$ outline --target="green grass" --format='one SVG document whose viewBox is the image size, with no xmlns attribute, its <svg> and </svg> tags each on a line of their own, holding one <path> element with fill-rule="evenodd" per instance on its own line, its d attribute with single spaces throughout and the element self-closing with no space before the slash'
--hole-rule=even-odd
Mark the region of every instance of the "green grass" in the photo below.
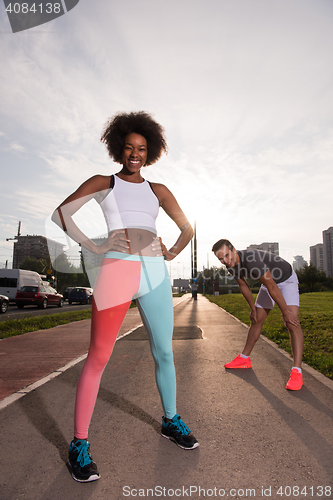
<svg viewBox="0 0 333 500">
<path fill-rule="evenodd" d="M 91 318 L 91 308 L 79 311 L 58 313 L 48 315 L 28 317 L 21 319 L 13 319 L 0 322 L 0 338 L 2 339 L 19 335 L 29 332 L 46 329 L 80 320 Z"/>
<path fill-rule="evenodd" d="M 91 318 L 91 308 L 83 310 L 68 312 L 64 312 L 40 316 L 32 316 L 19 319 L 4 320 L 0 322 L 0 339 L 2 339 L 24 334 L 25 333 L 39 330 L 52 328 L 56 326 Z M 136 307 L 136 305 L 133 301 L 130 307 Z"/>
<path fill-rule="evenodd" d="M 302 294 L 300 297 L 300 311 L 299 316 L 304 336 L 304 353 L 303 360 L 308 364 L 329 378 L 333 380 L 333 292 L 319 292 L 315 293 Z M 290 354 L 291 352 L 288 330 L 283 325 L 281 312 L 276 305 L 273 310 L 269 315 L 264 325 L 262 334 L 274 342 Z M 241 294 L 231 294 L 216 296 L 208 295 L 207 298 L 233 315 L 246 324 L 250 325 L 249 314 L 250 310 L 245 300 Z"/>
<path fill-rule="evenodd" d="M 318 293 L 301 294 L 300 299 L 300 319 L 304 335 L 304 361 L 328 377 L 333 379 L 333 292 L 316 292 Z M 38 330 L 51 328 L 60 325 L 91 318 L 91 309 L 78 311 L 57 313 L 43 316 L 38 316 L 9 320 L 0 322 L 0 339 L 6 338 Z M 288 330 L 283 326 L 282 317 L 277 305 L 270 314 L 264 325 L 262 334 L 291 354 Z M 221 307 L 245 323 L 249 325 L 249 307 L 241 294 L 229 294 L 217 296 L 208 295 L 207 298 Z M 131 307 L 136 305 L 132 303 Z"/>
</svg>

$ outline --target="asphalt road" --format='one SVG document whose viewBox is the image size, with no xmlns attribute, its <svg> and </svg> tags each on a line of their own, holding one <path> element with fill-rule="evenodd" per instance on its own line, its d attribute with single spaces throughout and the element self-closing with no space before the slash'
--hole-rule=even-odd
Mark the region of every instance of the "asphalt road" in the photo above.
<svg viewBox="0 0 333 500">
<path fill-rule="evenodd" d="M 145 332 L 138 328 L 118 341 L 103 377 L 90 429 L 91 452 L 99 467 L 101 480 L 84 485 L 73 481 L 66 467 L 68 443 L 72 437 L 73 410 L 76 385 L 83 361 L 78 362 L 33 390 L 21 391 L 19 399 L 0 409 L 1 427 L 1 500 L 68 500 L 116 500 L 146 498 L 153 499 L 264 498 L 286 500 L 333 498 L 332 450 L 333 444 L 333 382 L 309 368 L 304 366 L 304 386 L 300 391 L 290 392 L 284 388 L 291 368 L 291 360 L 284 352 L 262 338 L 258 342 L 252 356 L 253 370 L 226 370 L 223 365 L 234 357 L 243 346 L 247 330 L 240 322 L 200 295 L 196 302 L 187 297 L 175 307 L 175 324 L 174 355 L 177 374 L 178 411 L 199 441 L 200 447 L 192 451 L 182 450 L 159 434 L 162 412 L 154 377 L 154 366 Z M 26 368 L 49 357 L 50 365 L 64 366 L 65 359 L 79 357 L 89 340 L 89 319 L 74 331 L 71 325 L 55 328 L 42 338 L 39 331 L 23 335 L 26 354 L 31 344 L 31 356 L 27 355 Z M 1 359 L 17 355 L 17 364 L 22 357 L 18 347 L 19 337 L 0 341 Z M 130 309 L 125 328 L 128 332 L 141 322 L 136 311 Z M 38 345 L 42 355 L 35 352 Z"/>
</svg>

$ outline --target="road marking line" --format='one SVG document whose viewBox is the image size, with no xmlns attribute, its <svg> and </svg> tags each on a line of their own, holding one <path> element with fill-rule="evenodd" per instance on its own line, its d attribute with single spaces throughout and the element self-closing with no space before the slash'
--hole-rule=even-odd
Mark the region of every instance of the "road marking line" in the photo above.
<svg viewBox="0 0 333 500">
<path fill-rule="evenodd" d="M 88 353 L 87 353 L 69 362 L 62 367 L 52 372 L 48 375 L 37 381 L 23 388 L 9 396 L 0 401 L 0 410 L 8 406 L 22 397 L 46 383 L 82 361 L 87 357 Z M 143 322 L 123 334 L 117 337 L 116 341 L 117 341 L 128 335 L 143 325 Z M 174 308 L 181 303 L 188 299 L 190 297 L 186 297 L 173 306 Z"/>
</svg>

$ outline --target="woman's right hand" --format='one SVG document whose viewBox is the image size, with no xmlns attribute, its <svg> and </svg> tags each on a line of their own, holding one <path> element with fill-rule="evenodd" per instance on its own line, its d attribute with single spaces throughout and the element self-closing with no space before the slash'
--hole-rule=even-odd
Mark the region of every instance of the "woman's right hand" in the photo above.
<svg viewBox="0 0 333 500">
<path fill-rule="evenodd" d="M 110 234 L 105 242 L 98 246 L 100 255 L 109 251 L 115 251 L 123 253 L 129 253 L 130 249 L 130 241 L 127 236 L 126 233 L 123 229 L 119 229 L 114 231 Z"/>
</svg>

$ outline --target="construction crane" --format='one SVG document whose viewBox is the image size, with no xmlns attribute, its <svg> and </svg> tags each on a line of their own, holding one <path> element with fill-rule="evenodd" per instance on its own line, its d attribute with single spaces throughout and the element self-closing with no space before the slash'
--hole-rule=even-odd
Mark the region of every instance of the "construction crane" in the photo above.
<svg viewBox="0 0 333 500">
<path fill-rule="evenodd" d="M 6 241 L 15 240 L 17 240 L 20 235 L 21 237 L 20 229 L 21 231 L 21 221 L 19 221 L 18 227 L 18 231 L 16 236 L 12 238 L 6 238 Z"/>
</svg>

